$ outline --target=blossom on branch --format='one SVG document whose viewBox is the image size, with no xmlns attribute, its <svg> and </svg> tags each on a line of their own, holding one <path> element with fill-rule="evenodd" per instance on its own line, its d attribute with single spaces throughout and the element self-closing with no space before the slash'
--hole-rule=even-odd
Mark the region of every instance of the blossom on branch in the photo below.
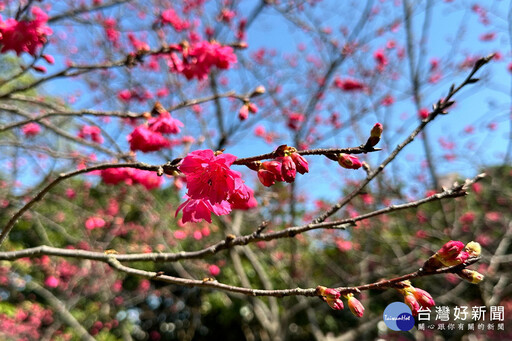
<svg viewBox="0 0 512 341">
<path fill-rule="evenodd" d="M 163 148 L 168 147 L 171 145 L 170 141 L 165 138 L 159 133 L 153 131 L 144 125 L 136 127 L 132 133 L 128 135 L 127 139 L 130 144 L 130 149 L 133 151 L 139 150 L 145 153 L 150 152 L 157 151 Z"/>
<path fill-rule="evenodd" d="M 338 162 L 343 168 L 352 169 L 359 169 L 362 165 L 361 161 L 355 156 L 348 154 L 341 153 L 338 158 Z"/>
<path fill-rule="evenodd" d="M 355 298 L 353 294 L 349 294 L 345 296 L 347 299 L 349 308 L 354 315 L 358 317 L 362 317 L 364 313 L 364 307 L 361 302 L 357 299 Z"/>
<path fill-rule="evenodd" d="M 251 189 L 245 185 L 240 173 L 229 169 L 237 157 L 230 154 L 216 153 L 211 150 L 199 150 L 190 153 L 183 159 L 178 169 L 185 175 L 187 187 L 186 201 L 177 208 L 176 215 L 183 209 L 183 222 L 197 222 L 203 219 L 211 223 L 211 213 L 218 215 L 228 214 L 232 209 L 237 208 L 246 209 L 254 207 L 256 203 Z"/>
<path fill-rule="evenodd" d="M 233 64 L 237 62 L 237 58 L 233 51 L 233 48 L 229 46 L 223 46 L 217 42 L 202 41 L 188 46 L 188 44 L 177 45 L 173 45 L 173 50 L 181 52 L 182 58 L 179 57 L 176 52 L 172 52 L 169 57 L 168 65 L 171 71 L 177 73 L 182 73 L 188 80 L 195 78 L 199 80 L 203 80 L 207 78 L 211 68 L 215 66 L 219 69 L 229 69 Z"/>
<path fill-rule="evenodd" d="M 10 50 L 15 51 L 18 56 L 23 52 L 25 52 L 35 56 L 37 52 L 47 41 L 47 37 L 53 33 L 52 29 L 46 25 L 48 19 L 48 15 L 38 7 L 32 7 L 31 13 L 32 11 L 33 20 L 24 20 L 18 21 L 12 17 L 3 22 L 0 17 L 0 38 L 1 52 L 4 53 Z"/>
</svg>

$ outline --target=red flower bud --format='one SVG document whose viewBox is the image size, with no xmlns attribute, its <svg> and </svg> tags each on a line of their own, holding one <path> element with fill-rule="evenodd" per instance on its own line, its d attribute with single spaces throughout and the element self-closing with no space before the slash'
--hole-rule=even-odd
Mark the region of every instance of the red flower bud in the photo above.
<svg viewBox="0 0 512 341">
<path fill-rule="evenodd" d="M 275 175 L 276 179 L 276 181 L 284 181 L 281 171 L 282 167 L 281 163 L 277 161 L 265 161 L 267 162 L 263 162 L 261 166 L 262 168 L 271 172 Z"/>
<path fill-rule="evenodd" d="M 269 187 L 275 184 L 276 178 L 276 177 L 273 173 L 269 171 L 264 169 L 260 169 L 257 174 L 260 181 L 264 186 Z"/>
<path fill-rule="evenodd" d="M 458 241 L 454 241 L 452 240 L 443 245 L 443 247 L 437 252 L 438 256 L 444 259 L 454 258 L 455 257 L 463 250 L 464 246 L 463 242 Z"/>
<path fill-rule="evenodd" d="M 439 260 L 446 266 L 452 266 L 463 263 L 464 262 L 469 258 L 469 253 L 463 251 L 454 257 L 450 258 L 443 258 Z"/>
<path fill-rule="evenodd" d="M 301 174 L 304 174 L 308 172 L 309 170 L 308 163 L 304 157 L 297 153 L 293 153 L 292 152 L 291 157 L 296 166 L 296 170 Z"/>
<path fill-rule="evenodd" d="M 404 302 L 411 308 L 412 314 L 413 315 L 415 316 L 418 315 L 418 312 L 420 308 L 420 306 L 417 300 L 413 294 L 412 294 L 409 293 L 404 296 Z"/>
<path fill-rule="evenodd" d="M 413 294 L 416 299 L 420 305 L 420 306 L 425 308 L 429 308 L 435 305 L 435 302 L 430 294 L 424 290 L 418 288 L 414 288 Z"/>
<path fill-rule="evenodd" d="M 343 167 L 349 169 L 357 169 L 361 167 L 362 165 L 361 161 L 355 156 L 347 154 L 340 154 L 338 158 L 338 163 Z"/>
<path fill-rule="evenodd" d="M 376 123 L 372 129 L 371 132 L 371 137 L 376 137 L 380 139 L 381 135 L 383 131 L 383 127 L 381 123 Z"/>
<path fill-rule="evenodd" d="M 334 299 L 325 298 L 325 300 L 332 309 L 337 310 L 343 310 L 344 306 L 342 300 L 340 299 L 339 298 L 334 300 Z"/>
<path fill-rule="evenodd" d="M 283 156 L 285 157 L 279 158 L 282 163 L 281 173 L 283 178 L 286 182 L 290 183 L 294 181 L 296 176 L 296 166 L 291 157 L 289 156 Z"/>
</svg>

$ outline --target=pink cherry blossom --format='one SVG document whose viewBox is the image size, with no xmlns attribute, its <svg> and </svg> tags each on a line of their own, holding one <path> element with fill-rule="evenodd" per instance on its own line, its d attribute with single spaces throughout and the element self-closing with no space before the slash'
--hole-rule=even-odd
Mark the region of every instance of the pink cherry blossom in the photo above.
<svg viewBox="0 0 512 341">
<path fill-rule="evenodd" d="M 24 135 L 28 137 L 32 137 L 37 135 L 39 134 L 41 129 L 39 125 L 35 123 L 28 123 L 22 127 L 22 131 Z"/>
<path fill-rule="evenodd" d="M 94 216 L 88 218 L 85 223 L 85 226 L 87 230 L 92 230 L 97 228 L 101 228 L 105 226 L 106 224 L 106 222 L 100 217 Z"/>
<path fill-rule="evenodd" d="M 25 21 L 26 20 L 18 21 L 16 19 L 10 18 L 3 22 L 0 17 L 0 45 L 2 45 L 1 53 L 4 53 L 10 50 L 15 51 L 18 56 L 23 52 L 25 52 L 35 56 L 37 52 L 47 41 L 47 37 L 53 33 L 51 28 L 46 25 L 49 16 L 38 7 L 32 7 L 31 13 L 34 18 L 33 20 Z"/>
<path fill-rule="evenodd" d="M 133 132 L 128 136 L 128 141 L 130 144 L 130 149 L 133 151 L 139 150 L 145 153 L 150 152 L 157 151 L 163 148 L 170 146 L 170 141 L 165 138 L 159 133 L 153 131 L 149 129 L 146 126 L 142 125 L 135 128 Z"/>
<path fill-rule="evenodd" d="M 149 128 L 152 131 L 163 134 L 177 134 L 180 132 L 180 128 L 184 126 L 182 122 L 177 119 L 173 118 L 169 112 L 165 111 L 159 114 L 159 116 L 155 118 L 151 118 L 148 122 Z"/>
</svg>

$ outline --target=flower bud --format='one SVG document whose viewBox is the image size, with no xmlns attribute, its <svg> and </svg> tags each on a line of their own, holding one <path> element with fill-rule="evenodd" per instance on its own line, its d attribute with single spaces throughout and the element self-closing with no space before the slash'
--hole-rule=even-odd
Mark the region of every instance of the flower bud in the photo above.
<svg viewBox="0 0 512 341">
<path fill-rule="evenodd" d="M 484 275 L 483 275 L 476 271 L 468 269 L 462 269 L 461 271 L 457 272 L 457 275 L 463 279 L 473 284 L 476 284 L 480 282 L 484 279 Z"/>
<path fill-rule="evenodd" d="M 284 181 L 281 171 L 283 165 L 279 162 L 274 160 L 275 161 L 266 161 L 261 164 L 262 168 L 271 172 L 275 175 L 276 179 L 276 181 Z"/>
<path fill-rule="evenodd" d="M 334 300 L 339 298 L 340 296 L 340 294 L 338 290 L 332 288 L 328 288 L 323 286 L 317 286 L 316 290 L 319 295 L 327 299 L 329 299 Z"/>
<path fill-rule="evenodd" d="M 276 177 L 273 173 L 269 171 L 264 169 L 260 169 L 257 174 L 260 181 L 264 186 L 269 187 L 275 184 L 276 178 Z"/>
<path fill-rule="evenodd" d="M 344 306 L 342 300 L 338 298 L 339 299 L 331 299 L 325 298 L 325 300 L 332 309 L 337 310 L 343 310 L 344 308 Z"/>
<path fill-rule="evenodd" d="M 355 156 L 347 154 L 341 153 L 338 157 L 338 163 L 343 167 L 349 169 L 357 169 L 361 167 L 362 165 L 361 161 Z"/>
<path fill-rule="evenodd" d="M 454 257 L 450 258 L 441 258 L 440 260 L 443 265 L 448 266 L 452 266 L 460 264 L 465 262 L 469 257 L 469 253 L 464 251 L 463 251 Z"/>
<path fill-rule="evenodd" d="M 418 288 L 414 288 L 414 290 L 413 294 L 416 299 L 420 305 L 420 306 L 425 308 L 429 308 L 435 305 L 435 302 L 430 294 L 424 290 Z"/>
<path fill-rule="evenodd" d="M 472 241 L 465 245 L 464 251 L 466 251 L 469 255 L 471 257 L 479 257 L 481 253 L 481 247 L 479 243 L 477 242 Z"/>
<path fill-rule="evenodd" d="M 420 306 L 417 300 L 413 294 L 412 294 L 409 293 L 404 296 L 404 303 L 405 303 L 411 308 L 412 314 L 413 315 L 415 316 L 418 315 L 418 312 L 420 308 Z"/>
<path fill-rule="evenodd" d="M 258 111 L 258 106 L 257 108 L 256 104 L 252 103 L 248 103 L 247 106 L 250 113 L 257 113 Z"/>
<path fill-rule="evenodd" d="M 251 97 L 253 97 L 264 94 L 266 91 L 265 87 L 263 85 L 259 85 L 261 86 L 256 87 L 253 92 L 252 91 Z"/>
<path fill-rule="evenodd" d="M 279 158 L 282 163 L 281 173 L 283 178 L 286 182 L 290 183 L 294 181 L 296 176 L 296 166 L 291 157 L 289 156 L 285 156 L 281 158 Z"/>
<path fill-rule="evenodd" d="M 383 131 L 383 127 L 381 123 L 376 123 L 372 129 L 371 132 L 371 137 L 376 137 L 380 139 L 381 135 Z"/>
<path fill-rule="evenodd" d="M 243 121 L 248 118 L 249 110 L 247 105 L 245 103 L 240 109 L 238 115 L 238 116 L 241 121 Z"/>
<path fill-rule="evenodd" d="M 377 145 L 380 140 L 383 129 L 383 127 L 381 123 L 376 123 L 372 129 L 371 131 L 371 135 L 368 139 L 364 147 L 365 149 L 369 149 L 375 147 L 373 146 Z"/>
<path fill-rule="evenodd" d="M 438 256 L 443 259 L 447 259 L 456 257 L 464 248 L 464 244 L 462 242 L 458 241 L 453 241 L 453 240 L 444 244 L 442 248 L 437 252 Z"/>
<path fill-rule="evenodd" d="M 354 315 L 358 317 L 362 317 L 364 312 L 364 307 L 360 301 L 353 296 L 353 294 L 350 294 L 346 296 L 346 297 L 348 301 L 348 305 L 351 311 Z"/>
<path fill-rule="evenodd" d="M 308 172 L 309 170 L 308 163 L 304 157 L 297 153 L 293 153 L 292 152 L 291 157 L 296 166 L 296 170 L 301 174 L 304 174 Z"/>
</svg>

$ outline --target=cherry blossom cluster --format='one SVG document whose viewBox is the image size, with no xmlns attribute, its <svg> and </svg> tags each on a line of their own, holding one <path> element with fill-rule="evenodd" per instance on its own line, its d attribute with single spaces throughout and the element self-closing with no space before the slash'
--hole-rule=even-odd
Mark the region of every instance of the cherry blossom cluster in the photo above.
<svg viewBox="0 0 512 341">
<path fill-rule="evenodd" d="M 304 174 L 309 171 L 308 161 L 300 155 L 294 147 L 289 147 L 284 145 L 278 148 L 278 152 L 283 155 L 271 161 L 257 162 L 252 165 L 250 165 L 251 169 L 257 170 L 259 180 L 264 186 L 269 187 L 273 185 L 277 182 L 282 182 L 284 181 L 290 183 L 294 181 L 297 173 Z"/>
<path fill-rule="evenodd" d="M 233 64 L 237 62 L 237 58 L 232 47 L 222 45 L 217 42 L 200 41 L 192 44 L 185 43 L 172 45 L 171 48 L 174 52 L 170 53 L 168 63 L 169 68 L 173 72 L 183 74 L 189 80 L 195 78 L 199 80 L 203 80 L 207 78 L 211 68 L 215 66 L 219 69 L 229 69 Z M 182 54 L 179 57 L 178 53 Z"/>
<path fill-rule="evenodd" d="M 341 299 L 341 295 L 339 291 L 335 289 L 322 286 L 317 286 L 316 291 L 319 296 L 334 310 L 344 310 L 344 305 Z M 342 296 L 347 300 L 348 307 L 354 315 L 358 317 L 362 317 L 364 313 L 364 307 L 360 301 L 354 297 L 355 296 L 351 293 Z"/>
<path fill-rule="evenodd" d="M 187 192 L 185 196 L 186 201 L 179 206 L 176 212 L 176 216 L 183 209 L 182 223 L 203 221 L 203 219 L 211 224 L 211 212 L 218 216 L 230 213 L 232 209 L 247 209 L 255 207 L 257 203 L 253 195 L 253 191 L 243 181 L 239 172 L 229 169 L 237 157 L 230 154 L 208 150 L 199 150 L 190 153 L 183 159 L 178 168 L 184 174 L 186 182 Z"/>
<path fill-rule="evenodd" d="M 48 20 L 48 15 L 38 7 L 32 7 L 31 12 L 34 20 L 22 20 L 18 21 L 14 18 L 10 18 L 3 22 L 0 17 L 0 38 L 1 52 L 4 53 L 8 51 L 15 51 L 19 57 L 21 53 L 25 52 L 35 56 L 38 51 L 47 41 L 47 37 L 53 33 L 51 28 L 49 28 L 46 24 Z"/>
<path fill-rule="evenodd" d="M 479 243 L 473 241 L 465 245 L 460 241 L 454 241 L 452 240 L 443 245 L 443 247 L 427 260 L 422 268 L 426 271 L 431 271 L 448 266 L 454 266 L 465 262 L 471 258 L 479 257 L 481 253 L 481 247 Z M 472 283 L 478 283 L 485 277 L 476 271 L 467 269 L 456 272 L 458 276 Z"/>
<path fill-rule="evenodd" d="M 146 123 L 135 128 L 134 130 L 127 138 L 130 145 L 130 149 L 133 151 L 139 150 L 145 153 L 159 150 L 166 147 L 170 147 L 171 142 L 162 135 L 165 134 L 177 134 L 180 132 L 180 128 L 183 127 L 183 123 L 177 119 L 172 117 L 169 112 L 164 109 L 159 102 L 156 102 L 152 113 L 158 113 L 158 116 L 150 118 Z"/>
<path fill-rule="evenodd" d="M 160 187 L 163 182 L 163 177 L 157 175 L 155 172 L 151 171 L 142 170 L 131 168 L 110 168 L 100 171 L 100 175 L 104 183 L 114 185 L 120 183 L 124 183 L 128 185 L 140 184 L 146 188 L 147 190 L 151 190 Z"/>
<path fill-rule="evenodd" d="M 82 126 L 78 134 L 76 135 L 80 138 L 85 139 L 90 139 L 90 140 L 99 144 L 103 143 L 103 138 L 101 135 L 101 131 L 99 127 L 95 126 Z"/>
</svg>

